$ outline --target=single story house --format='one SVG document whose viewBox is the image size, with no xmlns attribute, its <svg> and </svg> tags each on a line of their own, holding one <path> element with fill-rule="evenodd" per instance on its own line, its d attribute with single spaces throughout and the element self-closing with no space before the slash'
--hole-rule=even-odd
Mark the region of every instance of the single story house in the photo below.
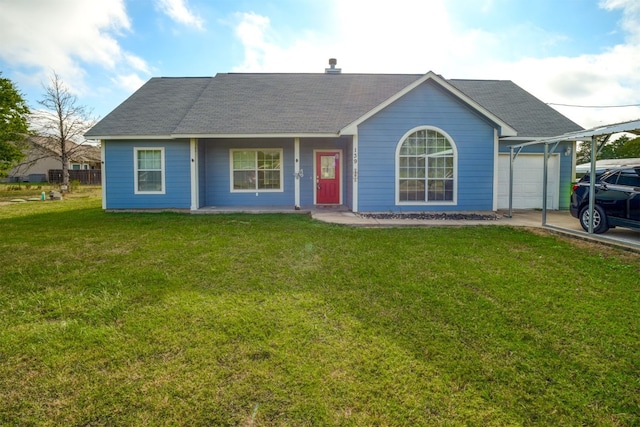
<svg viewBox="0 0 640 427">
<path fill-rule="evenodd" d="M 8 173 L 7 182 L 51 182 L 52 175 L 61 175 L 61 152 L 59 144 L 55 138 L 31 135 L 26 138 L 25 159 Z M 70 171 L 86 171 L 101 169 L 101 151 L 99 147 L 87 144 L 79 144 L 69 141 L 68 150 L 70 154 L 68 167 Z"/>
<path fill-rule="evenodd" d="M 356 212 L 493 211 L 508 207 L 509 146 L 582 129 L 581 127 L 510 81 L 446 79 L 437 74 L 342 74 L 333 61 L 325 73 L 221 73 L 213 77 L 153 78 L 87 132 L 86 138 L 101 140 L 103 167 L 103 208 L 110 210 L 129 209 L 169 209 L 256 208 L 272 207 L 299 209 L 338 205 Z M 534 208 L 542 206 L 543 145 L 525 149 L 515 160 L 514 208 Z M 562 143 L 549 159 L 548 208 L 567 209 L 575 165 L 575 142 Z"/>
</svg>

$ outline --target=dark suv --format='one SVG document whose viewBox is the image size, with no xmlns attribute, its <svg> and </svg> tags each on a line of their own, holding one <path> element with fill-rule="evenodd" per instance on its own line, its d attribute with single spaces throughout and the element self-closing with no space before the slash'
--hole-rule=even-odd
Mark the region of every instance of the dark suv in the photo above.
<svg viewBox="0 0 640 427">
<path fill-rule="evenodd" d="M 598 233 L 604 233 L 610 228 L 618 226 L 640 230 L 640 163 L 604 171 L 596 171 L 595 198 L 593 225 L 593 232 Z M 588 174 L 573 186 L 570 209 L 571 215 L 579 219 L 583 229 L 588 230 L 589 216 L 589 191 L 590 179 Z"/>
</svg>

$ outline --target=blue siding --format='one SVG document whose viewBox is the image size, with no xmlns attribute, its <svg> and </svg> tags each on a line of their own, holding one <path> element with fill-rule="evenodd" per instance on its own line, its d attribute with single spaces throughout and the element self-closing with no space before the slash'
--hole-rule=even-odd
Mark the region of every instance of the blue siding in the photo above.
<svg viewBox="0 0 640 427">
<path fill-rule="evenodd" d="M 573 154 L 575 147 L 573 142 L 561 142 L 556 148 L 554 152 L 558 154 L 560 159 L 559 202 L 559 210 L 568 210 L 570 205 L 571 189 L 574 180 L 573 169 Z M 521 153 L 544 153 L 544 144 L 535 144 L 523 148 Z M 509 145 L 517 145 L 517 143 L 509 142 L 501 142 L 499 149 L 500 153 L 510 153 Z M 566 155 L 564 154 L 568 147 L 571 151 Z M 549 151 L 554 146 L 549 145 Z M 540 186 L 543 186 L 541 181 Z"/>
<path fill-rule="evenodd" d="M 201 181 L 200 185 L 204 188 L 205 200 L 203 206 L 227 207 L 232 206 L 271 206 L 294 207 L 294 194 L 293 139 L 274 139 L 208 139 L 201 142 L 204 146 L 204 156 L 206 173 L 204 183 Z M 282 165 L 283 169 L 283 192 L 230 192 L 230 149 L 283 149 Z"/>
<path fill-rule="evenodd" d="M 294 138 L 269 138 L 265 139 L 204 139 L 199 141 L 200 153 L 200 191 L 201 195 L 200 205 L 221 207 L 268 206 L 295 207 L 294 146 Z M 283 149 L 283 192 L 230 192 L 230 149 Z M 344 173 L 348 173 L 348 160 L 349 154 L 346 150 L 350 138 L 301 138 L 300 145 L 300 168 L 305 172 L 300 182 L 300 204 L 304 207 L 313 206 L 314 189 L 315 181 L 313 172 L 314 150 L 323 149 L 343 149 Z M 350 176 L 344 175 L 343 180 L 343 196 L 348 189 Z"/>
<path fill-rule="evenodd" d="M 302 138 L 300 142 L 300 157 L 301 167 L 304 171 L 304 176 L 301 180 L 300 185 L 300 192 L 301 206 L 310 207 L 314 205 L 314 188 L 315 184 L 314 169 L 314 150 L 342 150 L 342 163 L 343 167 L 342 174 L 342 188 L 341 188 L 344 204 L 347 200 L 347 194 L 350 188 L 351 182 L 350 167 L 350 152 L 347 151 L 347 145 L 351 138 L 342 137 L 344 138 Z"/>
<path fill-rule="evenodd" d="M 433 82 L 426 82 L 366 121 L 359 126 L 359 211 L 365 212 L 386 211 L 458 211 L 493 210 L 494 156 L 494 125 L 458 100 Z M 433 126 L 447 133 L 456 145 L 458 154 L 457 183 L 457 205 L 439 204 L 395 205 L 396 178 L 395 173 L 396 160 L 395 156 L 397 144 L 408 131 L 419 126 Z"/>
<path fill-rule="evenodd" d="M 189 141 L 105 141 L 105 151 L 106 195 L 107 209 L 160 209 L 171 208 L 186 209 L 190 208 L 190 170 Z M 134 175 L 135 171 L 134 158 L 134 151 L 135 147 L 164 147 L 165 163 L 165 194 L 134 194 Z"/>
</svg>

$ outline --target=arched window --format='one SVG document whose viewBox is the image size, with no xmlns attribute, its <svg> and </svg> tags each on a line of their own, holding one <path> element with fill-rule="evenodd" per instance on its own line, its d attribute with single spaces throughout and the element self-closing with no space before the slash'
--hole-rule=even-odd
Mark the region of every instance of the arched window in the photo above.
<svg viewBox="0 0 640 427">
<path fill-rule="evenodd" d="M 407 135 L 400 143 L 397 150 L 397 199 L 399 203 L 415 202 L 422 203 L 450 204 L 455 202 L 455 186 L 456 149 L 454 144 L 449 137 L 442 132 L 432 128 L 421 128 Z"/>
</svg>

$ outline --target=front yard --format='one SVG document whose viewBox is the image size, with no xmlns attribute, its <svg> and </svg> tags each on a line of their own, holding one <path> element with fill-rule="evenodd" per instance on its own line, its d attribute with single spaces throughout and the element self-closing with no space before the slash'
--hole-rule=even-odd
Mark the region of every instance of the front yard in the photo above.
<svg viewBox="0 0 640 427">
<path fill-rule="evenodd" d="M 21 199 L 26 201 L 30 199 L 41 199 L 43 191 L 45 194 L 45 199 L 49 201 L 49 191 L 60 191 L 60 185 L 44 182 L 42 183 L 0 183 L 0 205 L 5 204 L 16 199 Z M 73 192 L 68 194 L 70 198 L 93 197 L 100 197 L 101 190 L 101 186 L 79 185 L 75 183 L 71 185 Z"/>
<path fill-rule="evenodd" d="M 500 226 L 414 229 L 356 229 L 322 224 L 300 215 L 208 215 L 103 213 L 99 198 L 87 197 L 53 202 L 0 205 L 0 425 L 231 425 L 235 426 L 308 425 L 541 425 L 640 425 L 640 260 L 637 255 Z"/>
</svg>

